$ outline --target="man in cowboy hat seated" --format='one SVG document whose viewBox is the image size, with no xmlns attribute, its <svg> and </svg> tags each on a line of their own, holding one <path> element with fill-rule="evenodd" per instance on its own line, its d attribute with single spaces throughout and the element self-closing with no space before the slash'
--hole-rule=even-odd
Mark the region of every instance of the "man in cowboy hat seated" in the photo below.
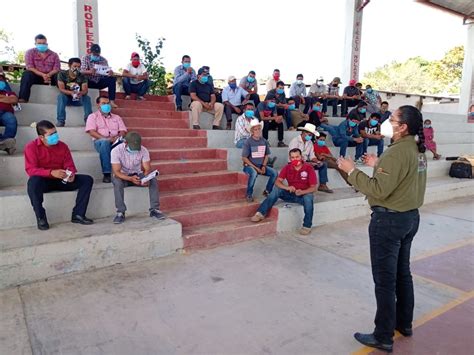
<svg viewBox="0 0 474 355">
<path fill-rule="evenodd" d="M 298 130 L 302 131 L 300 135 L 292 139 L 289 145 L 289 150 L 296 148 L 300 149 L 302 153 L 303 161 L 307 162 L 313 166 L 315 170 L 318 170 L 319 179 L 319 183 L 318 191 L 329 193 L 334 193 L 327 185 L 328 179 L 327 171 L 328 167 L 326 162 L 322 161 L 319 161 L 315 155 L 313 143 L 314 137 L 319 137 L 320 133 L 316 131 L 316 126 L 310 123 L 306 123 L 303 127 L 298 127 Z"/>
</svg>

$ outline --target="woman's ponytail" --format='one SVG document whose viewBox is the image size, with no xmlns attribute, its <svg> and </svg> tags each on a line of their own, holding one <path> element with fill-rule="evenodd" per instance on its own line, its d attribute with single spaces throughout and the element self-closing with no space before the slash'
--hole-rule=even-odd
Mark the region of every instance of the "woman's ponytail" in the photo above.
<svg viewBox="0 0 474 355">
<path fill-rule="evenodd" d="M 425 140 L 423 128 L 423 117 L 420 111 L 416 107 L 408 105 L 399 107 L 401 113 L 400 122 L 407 124 L 408 128 L 408 133 L 414 136 L 418 136 L 418 143 L 417 141 L 418 151 L 423 154 L 426 150 L 425 144 Z"/>
</svg>

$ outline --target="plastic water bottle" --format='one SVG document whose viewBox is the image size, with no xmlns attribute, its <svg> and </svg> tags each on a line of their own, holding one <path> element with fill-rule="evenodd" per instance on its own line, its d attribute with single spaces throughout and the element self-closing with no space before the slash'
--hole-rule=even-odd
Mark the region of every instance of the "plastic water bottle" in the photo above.
<svg viewBox="0 0 474 355">
<path fill-rule="evenodd" d="M 72 101 L 79 101 L 78 93 L 80 92 L 80 86 L 76 84 L 77 85 L 74 85 L 72 89 L 74 93 L 72 99 Z"/>
<path fill-rule="evenodd" d="M 65 184 L 67 184 L 69 179 L 72 174 L 72 173 L 67 167 L 66 171 L 66 175 L 67 174 L 65 178 L 63 180 L 62 178 L 62 183 Z"/>
</svg>

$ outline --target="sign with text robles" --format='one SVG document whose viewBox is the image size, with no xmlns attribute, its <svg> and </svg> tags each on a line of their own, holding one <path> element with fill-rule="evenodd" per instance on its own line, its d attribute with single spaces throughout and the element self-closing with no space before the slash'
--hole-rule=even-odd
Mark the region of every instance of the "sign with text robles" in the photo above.
<svg viewBox="0 0 474 355">
<path fill-rule="evenodd" d="M 74 9 L 75 19 L 74 23 L 75 31 L 74 30 L 75 55 L 80 57 L 90 53 L 90 48 L 93 43 L 99 43 L 98 10 L 98 0 L 75 0 L 73 5 Z"/>
</svg>

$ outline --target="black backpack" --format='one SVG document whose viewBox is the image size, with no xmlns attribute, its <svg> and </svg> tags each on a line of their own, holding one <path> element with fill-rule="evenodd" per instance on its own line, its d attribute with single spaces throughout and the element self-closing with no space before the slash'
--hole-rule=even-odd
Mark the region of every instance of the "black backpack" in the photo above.
<svg viewBox="0 0 474 355">
<path fill-rule="evenodd" d="M 458 158 L 458 160 L 454 161 L 451 165 L 449 172 L 449 176 L 451 177 L 458 178 L 472 178 L 473 176 L 473 171 L 474 167 L 471 164 L 469 160 L 461 158 Z"/>
</svg>

